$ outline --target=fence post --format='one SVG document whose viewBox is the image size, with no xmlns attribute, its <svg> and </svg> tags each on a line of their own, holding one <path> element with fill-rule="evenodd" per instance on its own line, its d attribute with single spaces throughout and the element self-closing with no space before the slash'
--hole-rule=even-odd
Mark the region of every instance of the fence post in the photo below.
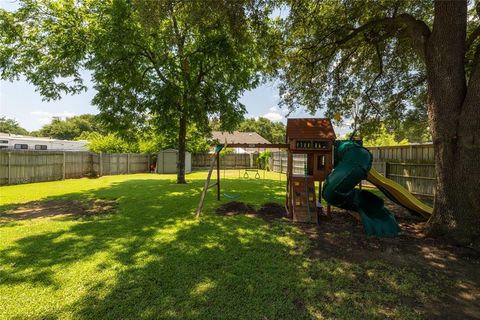
<svg viewBox="0 0 480 320">
<path fill-rule="evenodd" d="M 280 161 L 280 173 L 283 173 L 283 153 L 279 153 Z"/>
<path fill-rule="evenodd" d="M 385 171 L 384 173 L 386 178 L 388 178 L 389 170 L 389 162 L 385 161 L 385 167 L 384 171 Z"/>
<path fill-rule="evenodd" d="M 130 153 L 127 153 L 127 174 L 131 173 L 130 172 Z"/>
<path fill-rule="evenodd" d="M 8 152 L 8 185 L 12 184 L 11 183 L 11 152 Z"/>
<path fill-rule="evenodd" d="M 103 156 L 101 151 L 99 154 L 99 176 L 103 176 Z"/>
<path fill-rule="evenodd" d="M 66 174 L 66 154 L 67 153 L 63 152 L 63 156 L 62 169 L 62 180 L 65 180 Z"/>
</svg>

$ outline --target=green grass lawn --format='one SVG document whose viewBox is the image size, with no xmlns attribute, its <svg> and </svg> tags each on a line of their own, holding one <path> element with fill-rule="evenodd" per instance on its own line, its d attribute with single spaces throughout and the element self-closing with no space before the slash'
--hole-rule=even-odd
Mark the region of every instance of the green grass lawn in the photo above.
<svg viewBox="0 0 480 320">
<path fill-rule="evenodd" d="M 200 195 L 206 172 L 188 174 L 189 185 L 176 185 L 174 175 L 137 174 L 0 187 L 0 210 L 5 211 L 20 203 L 39 200 L 64 199 L 80 200 L 93 199 L 118 199 L 116 213 L 92 217 L 56 217 L 19 220 L 0 220 L 0 286 L 0 319 L 307 319 L 314 318 L 347 319 L 422 318 L 406 301 L 415 300 L 420 304 L 439 293 L 435 283 L 427 281 L 413 270 L 392 267 L 381 261 L 354 263 L 333 259 L 321 260 L 310 258 L 305 253 L 309 245 L 308 239 L 302 231 L 287 221 L 267 222 L 259 218 L 243 216 L 225 217 L 216 215 L 213 210 L 220 204 L 215 199 L 215 188 L 208 193 L 201 222 L 193 217 Z M 238 171 L 229 171 L 222 183 L 225 192 L 241 196 L 237 200 L 255 204 L 273 201 L 284 202 L 285 179 L 278 181 L 280 175 L 267 173 L 267 180 L 238 179 Z"/>
</svg>

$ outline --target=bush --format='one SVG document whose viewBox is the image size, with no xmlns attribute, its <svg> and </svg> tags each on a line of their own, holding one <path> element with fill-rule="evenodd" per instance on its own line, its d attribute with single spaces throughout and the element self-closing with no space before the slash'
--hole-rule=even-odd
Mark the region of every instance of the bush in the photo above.
<svg viewBox="0 0 480 320">
<path fill-rule="evenodd" d="M 259 168 L 262 169 L 269 171 L 270 171 L 269 164 L 269 159 L 271 158 L 272 154 L 272 152 L 268 150 L 265 151 L 261 153 L 260 154 L 257 159 L 257 163 Z"/>
</svg>

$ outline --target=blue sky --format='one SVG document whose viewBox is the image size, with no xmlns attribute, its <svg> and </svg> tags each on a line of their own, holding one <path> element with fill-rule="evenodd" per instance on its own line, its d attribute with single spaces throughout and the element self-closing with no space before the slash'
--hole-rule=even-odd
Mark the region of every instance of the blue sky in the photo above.
<svg viewBox="0 0 480 320">
<path fill-rule="evenodd" d="M 53 117 L 58 117 L 63 118 L 88 113 L 98 113 L 98 109 L 90 103 L 95 93 L 92 87 L 89 74 L 85 72 L 84 77 L 89 88 L 86 92 L 72 96 L 63 96 L 61 100 L 53 101 L 42 101 L 42 97 L 36 91 L 34 86 L 30 84 L 24 79 L 20 79 L 19 81 L 11 82 L 0 80 L 0 116 L 5 116 L 9 118 L 13 118 L 19 122 L 21 126 L 30 131 L 37 130 L 43 125 L 49 123 Z M 246 107 L 248 112 L 247 117 L 258 117 L 262 116 L 274 121 L 281 121 L 286 122 L 285 115 L 286 111 L 279 108 L 278 82 L 273 81 L 260 86 L 254 90 L 248 91 L 242 96 L 241 101 Z M 18 2 L 14 0 L 0 0 L 0 7 L 9 10 L 14 10 L 18 6 Z M 312 117 L 312 116 L 300 110 L 289 115 L 291 117 Z M 336 133 L 340 135 L 344 131 L 339 128 Z M 315 116 L 319 117 L 323 114 L 319 112 Z"/>
<path fill-rule="evenodd" d="M 90 103 L 95 93 L 91 87 L 91 83 L 87 74 L 87 83 L 90 87 L 86 92 L 73 96 L 67 95 L 56 101 L 42 101 L 40 94 L 35 91 L 35 87 L 23 79 L 14 82 L 0 81 L 0 115 L 16 119 L 20 125 L 30 131 L 39 129 L 43 125 L 49 123 L 53 117 L 59 117 L 63 118 L 86 113 L 98 113 L 98 109 Z M 242 96 L 241 101 L 246 107 L 248 112 L 247 117 L 257 117 L 262 116 L 270 119 L 274 121 L 286 121 L 284 115 L 287 112 L 278 107 L 279 100 L 278 89 L 275 82 L 271 82 L 261 86 L 254 90 L 248 91 Z M 311 116 L 303 112 L 299 111 L 290 115 L 290 117 L 296 117 Z"/>
</svg>

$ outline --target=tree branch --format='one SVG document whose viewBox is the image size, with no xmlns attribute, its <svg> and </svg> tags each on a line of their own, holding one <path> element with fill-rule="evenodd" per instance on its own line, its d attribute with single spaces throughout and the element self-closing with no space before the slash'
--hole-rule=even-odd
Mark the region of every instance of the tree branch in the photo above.
<svg viewBox="0 0 480 320">
<path fill-rule="evenodd" d="M 153 68 L 157 74 L 157 75 L 164 83 L 168 84 L 170 83 L 169 81 L 163 74 L 157 65 L 156 60 L 154 53 L 147 50 L 146 50 L 144 54 L 144 55 L 152 64 Z"/>
<path fill-rule="evenodd" d="M 480 25 L 476 27 L 468 37 L 466 41 L 466 49 L 468 52 L 468 50 L 474 42 L 480 35 Z"/>
<path fill-rule="evenodd" d="M 370 21 L 355 29 L 348 35 L 341 39 L 336 41 L 334 44 L 338 46 L 342 46 L 355 38 L 359 35 L 371 31 L 377 38 L 370 37 L 371 42 L 383 40 L 387 38 L 396 36 L 399 37 L 407 37 L 412 40 L 414 48 L 423 59 L 425 55 L 425 42 L 431 32 L 426 23 L 421 20 L 419 20 L 409 14 L 404 13 L 394 17 L 386 17 L 379 19 Z"/>
</svg>

